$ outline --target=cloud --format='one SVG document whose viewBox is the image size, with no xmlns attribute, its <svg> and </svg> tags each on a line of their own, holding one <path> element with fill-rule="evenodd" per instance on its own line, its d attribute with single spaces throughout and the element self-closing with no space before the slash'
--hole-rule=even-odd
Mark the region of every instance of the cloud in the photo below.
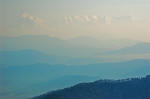
<svg viewBox="0 0 150 99">
<path fill-rule="evenodd" d="M 26 18 L 30 16 L 26 13 L 23 13 L 23 18 Z"/>
<path fill-rule="evenodd" d="M 74 19 L 79 22 L 84 22 L 84 17 L 82 16 L 74 16 Z"/>
<path fill-rule="evenodd" d="M 53 28 L 51 27 L 47 24 L 40 18 L 36 16 L 33 16 L 27 13 L 23 13 L 23 15 L 22 15 L 24 19 L 26 19 L 34 23 L 35 27 L 39 29 L 40 27 L 40 29 L 45 31 L 52 32 L 56 31 L 56 28 Z"/>
<path fill-rule="evenodd" d="M 138 21 L 139 20 L 137 20 L 132 16 L 96 16 L 98 15 L 88 16 L 89 15 L 81 16 L 77 15 L 75 16 L 66 16 L 64 17 L 65 21 L 65 23 L 69 24 L 72 23 L 81 22 L 79 23 L 91 22 L 103 24 L 109 24 L 120 23 L 124 23 L 122 24 L 126 23 Z M 25 17 L 28 15 L 24 15 Z"/>
<path fill-rule="evenodd" d="M 92 18 L 96 21 L 98 21 L 98 16 L 92 16 Z"/>
<path fill-rule="evenodd" d="M 95 15 L 93 16 L 88 16 L 84 15 L 86 16 L 65 16 L 64 19 L 65 19 L 65 23 L 69 24 L 70 23 L 79 22 L 83 23 L 84 22 L 98 22 L 106 24 L 111 24 L 111 17 L 107 16 L 106 16 L 99 18 L 100 17 Z"/>
<path fill-rule="evenodd" d="M 72 16 L 69 16 L 68 19 L 71 24 L 73 21 L 73 20 Z"/>
<path fill-rule="evenodd" d="M 43 20 L 38 17 L 33 16 L 27 13 L 23 13 L 23 18 L 26 19 L 30 20 L 31 21 L 36 24 L 40 25 L 44 24 Z"/>
<path fill-rule="evenodd" d="M 89 17 L 90 16 L 84 16 L 84 20 L 85 18 L 86 22 L 90 22 L 91 21 Z"/>
<path fill-rule="evenodd" d="M 71 16 L 65 16 L 64 19 L 65 19 L 65 23 L 70 24 L 68 23 L 73 23 L 73 17 Z"/>
</svg>

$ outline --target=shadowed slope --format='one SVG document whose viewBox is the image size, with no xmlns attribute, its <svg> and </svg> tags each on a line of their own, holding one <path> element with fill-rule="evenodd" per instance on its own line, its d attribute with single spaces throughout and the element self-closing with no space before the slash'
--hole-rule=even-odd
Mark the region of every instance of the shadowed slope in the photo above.
<svg viewBox="0 0 150 99">
<path fill-rule="evenodd" d="M 63 89 L 63 90 L 54 91 L 31 99 L 150 99 L 150 76 L 148 76 L 144 78 L 137 78 L 122 80 L 112 81 L 114 80 L 101 80 L 91 83 L 82 83 L 72 87 Z"/>
</svg>

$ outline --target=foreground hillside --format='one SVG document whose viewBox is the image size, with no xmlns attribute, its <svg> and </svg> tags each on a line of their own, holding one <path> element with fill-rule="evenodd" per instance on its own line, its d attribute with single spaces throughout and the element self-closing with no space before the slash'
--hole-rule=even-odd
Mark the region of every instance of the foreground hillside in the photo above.
<svg viewBox="0 0 150 99">
<path fill-rule="evenodd" d="M 89 83 L 82 83 L 69 88 L 67 88 L 60 90 L 51 92 L 37 97 L 31 98 L 34 99 L 150 99 L 150 75 L 143 78 L 137 78 L 122 80 L 115 80 L 117 81 L 111 80 L 100 80 L 95 82 Z"/>
</svg>

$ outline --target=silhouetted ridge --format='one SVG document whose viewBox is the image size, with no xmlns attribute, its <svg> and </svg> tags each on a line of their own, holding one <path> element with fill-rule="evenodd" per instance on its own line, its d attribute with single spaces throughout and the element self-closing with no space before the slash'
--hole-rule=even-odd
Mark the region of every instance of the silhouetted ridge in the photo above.
<svg viewBox="0 0 150 99">
<path fill-rule="evenodd" d="M 143 78 L 135 78 L 120 80 L 101 80 L 90 83 L 81 83 L 69 88 L 67 88 L 60 90 L 51 92 L 37 97 L 31 98 L 34 99 L 150 99 L 150 75 L 147 76 Z"/>
</svg>

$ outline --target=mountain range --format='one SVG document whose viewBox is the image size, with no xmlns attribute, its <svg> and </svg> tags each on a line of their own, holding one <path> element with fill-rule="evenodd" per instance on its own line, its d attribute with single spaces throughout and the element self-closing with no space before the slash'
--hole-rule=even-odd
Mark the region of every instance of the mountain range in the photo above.
<svg viewBox="0 0 150 99">
<path fill-rule="evenodd" d="M 137 41 L 126 39 L 120 40 L 100 39 L 96 39 L 89 37 L 81 37 L 65 40 L 60 39 L 58 38 L 50 37 L 43 35 L 37 36 L 28 35 L 24 36 L 14 37 L 9 37 L 5 36 L 0 37 L 0 49 L 1 51 L 5 50 L 19 50 L 30 49 L 40 51 L 47 54 L 52 55 L 66 56 L 77 57 L 83 57 L 94 56 L 98 54 L 96 53 L 102 53 L 108 51 L 117 50 L 121 48 L 123 48 L 134 45 L 140 42 L 141 41 Z"/>
<path fill-rule="evenodd" d="M 36 96 L 45 92 L 64 88 L 72 86 L 79 83 L 95 81 L 99 79 L 119 79 L 133 77 L 139 77 L 147 75 L 150 73 L 150 43 L 146 42 L 137 41 L 131 40 L 102 40 L 95 39 L 88 37 L 80 37 L 68 40 L 64 40 L 57 38 L 45 36 L 31 36 L 9 37 L 0 37 L 0 98 L 5 99 L 25 99 L 28 97 Z"/>
<path fill-rule="evenodd" d="M 23 65 L 13 66 L 6 66 L 0 65 L 0 71 L 2 78 L 0 78 L 0 82 L 1 88 L 4 88 L 0 96 L 10 96 L 8 97 L 3 99 L 9 99 L 11 96 L 11 99 L 24 99 L 30 96 L 30 97 L 36 95 L 52 90 L 54 90 L 67 87 L 74 85 L 78 83 L 85 82 L 94 81 L 100 79 L 118 79 L 132 77 L 141 77 L 149 74 L 150 72 L 150 60 L 147 60 L 139 59 L 137 60 L 127 61 L 125 62 L 107 63 L 90 64 L 84 65 L 73 65 L 53 64 L 37 64 L 27 65 L 21 66 Z"/>
<path fill-rule="evenodd" d="M 38 96 L 30 99 L 150 99 L 150 75 L 143 78 L 135 78 L 120 80 L 101 80 L 90 83 L 81 83 L 74 86 L 73 87 L 65 88 L 61 90 L 54 91 Z"/>
<path fill-rule="evenodd" d="M 39 63 L 54 64 L 72 64 L 70 65 L 77 64 L 90 64 L 106 62 L 119 61 L 124 61 L 136 59 L 140 58 L 146 59 L 150 59 L 150 43 L 139 43 L 134 45 L 133 45 L 129 47 L 122 48 L 117 50 L 109 51 L 107 51 L 103 53 L 101 53 L 100 49 L 94 49 L 98 51 L 96 51 L 95 56 L 94 54 L 91 56 L 86 56 L 80 57 L 80 54 L 78 57 L 74 57 L 74 55 L 68 56 L 61 56 L 52 54 L 48 54 L 41 51 L 31 49 L 17 50 L 12 50 L 0 51 L 0 64 L 7 65 L 27 65 Z M 62 49 L 58 48 L 58 49 L 54 51 L 58 52 L 56 51 L 58 50 L 59 53 L 64 53 L 64 51 Z M 81 47 L 81 50 L 77 50 L 80 52 L 82 52 L 83 49 Z M 71 52 L 75 54 L 73 51 L 73 50 L 70 49 Z M 93 52 L 87 52 L 91 54 Z M 86 48 L 83 50 L 87 51 Z M 51 50 L 50 51 L 51 53 Z"/>
</svg>

